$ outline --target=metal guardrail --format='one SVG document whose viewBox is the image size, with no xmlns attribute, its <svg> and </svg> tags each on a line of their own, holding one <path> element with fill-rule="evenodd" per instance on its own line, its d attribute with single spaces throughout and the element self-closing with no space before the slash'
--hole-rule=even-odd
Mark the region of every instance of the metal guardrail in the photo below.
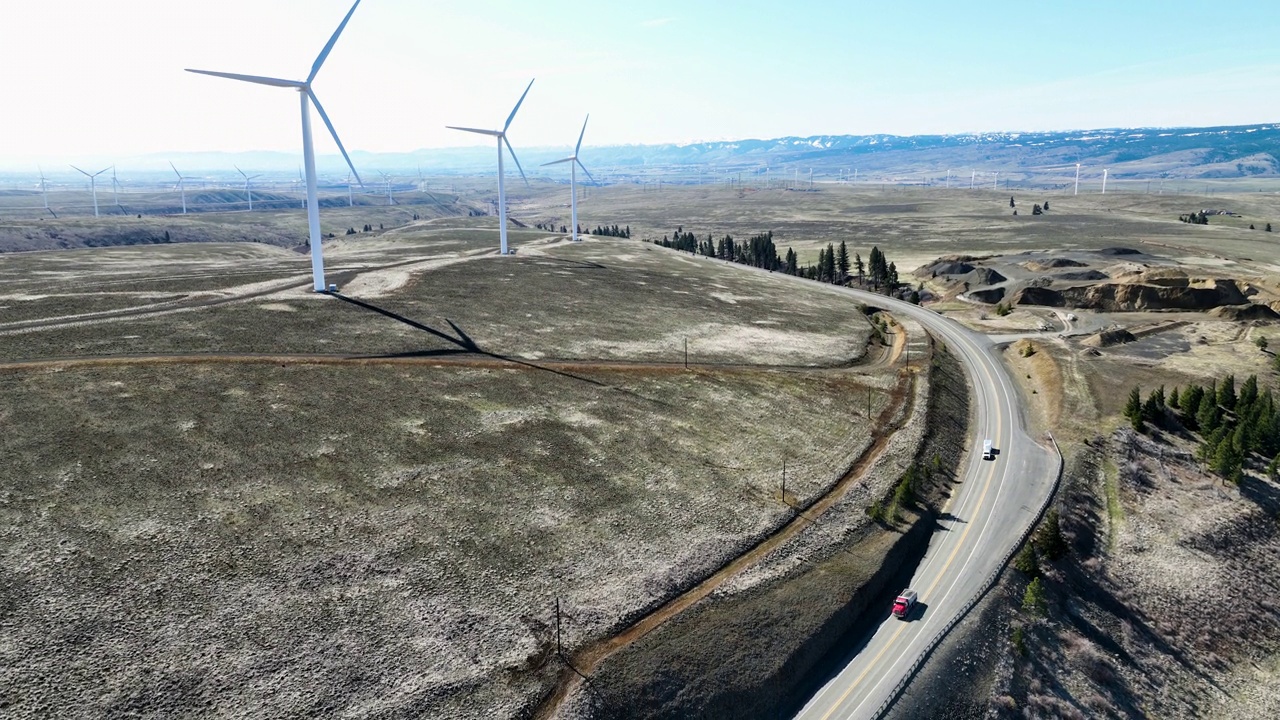
<svg viewBox="0 0 1280 720">
<path fill-rule="evenodd" d="M 1042 520 L 1052 501 L 1059 491 L 1064 471 L 1065 463 L 1061 450 L 1052 434 L 1048 434 L 1058 455 L 1058 468 L 1051 491 L 1046 497 L 1033 519 L 1024 530 L 1018 543 L 1012 546 L 1000 563 L 994 568 L 985 581 L 959 612 L 939 630 L 928 644 L 924 652 L 917 657 L 908 671 L 873 714 L 870 720 L 880 720 L 898 699 L 941 642 L 968 614 L 994 585 L 999 576 L 1014 556 L 1025 543 L 1036 526 Z"/>
</svg>

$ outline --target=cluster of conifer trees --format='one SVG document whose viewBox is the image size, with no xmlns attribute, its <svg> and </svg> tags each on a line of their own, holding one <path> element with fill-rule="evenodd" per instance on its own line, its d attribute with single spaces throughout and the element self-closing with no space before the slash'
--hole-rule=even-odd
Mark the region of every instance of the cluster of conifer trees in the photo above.
<svg viewBox="0 0 1280 720">
<path fill-rule="evenodd" d="M 1277 476 L 1277 458 L 1280 454 L 1280 418 L 1271 389 L 1260 390 L 1257 376 L 1248 377 L 1237 390 L 1234 375 L 1228 376 L 1205 387 L 1193 385 L 1181 390 L 1175 387 L 1167 396 L 1163 386 L 1152 392 L 1143 400 L 1140 388 L 1135 387 L 1130 394 L 1124 413 L 1136 430 L 1145 431 L 1147 423 L 1168 430 L 1185 429 L 1198 432 L 1202 441 L 1197 455 L 1214 473 L 1233 482 L 1239 482 L 1244 468 L 1254 460 L 1269 461 L 1267 471 L 1273 478 Z"/>
<path fill-rule="evenodd" d="M 752 266 L 833 284 L 847 284 L 856 279 L 859 285 L 869 285 L 875 289 L 893 290 L 901 285 L 895 264 L 888 261 L 878 247 L 873 247 L 866 263 L 857 252 L 851 261 L 846 243 L 842 241 L 837 249 L 832 243 L 820 250 L 817 263 L 799 266 L 797 252 L 790 248 L 780 257 L 771 231 L 756 235 L 743 242 L 726 235 L 717 240 L 712 233 L 702 239 L 680 227 L 671 235 L 652 242 L 663 247 Z"/>
</svg>

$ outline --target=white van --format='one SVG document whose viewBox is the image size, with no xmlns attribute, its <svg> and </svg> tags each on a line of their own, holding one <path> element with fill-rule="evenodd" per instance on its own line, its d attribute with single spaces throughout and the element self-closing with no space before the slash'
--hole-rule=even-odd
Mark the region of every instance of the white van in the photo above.
<svg viewBox="0 0 1280 720">
<path fill-rule="evenodd" d="M 993 460 L 995 456 L 994 455 L 993 443 L 991 439 L 985 439 L 983 445 L 983 460 Z"/>
</svg>

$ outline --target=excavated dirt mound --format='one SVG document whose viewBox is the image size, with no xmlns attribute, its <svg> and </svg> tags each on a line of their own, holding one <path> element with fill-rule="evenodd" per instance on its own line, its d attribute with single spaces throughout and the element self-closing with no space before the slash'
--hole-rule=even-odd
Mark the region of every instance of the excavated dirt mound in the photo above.
<svg viewBox="0 0 1280 720">
<path fill-rule="evenodd" d="M 1005 288 L 1000 287 L 971 291 L 968 296 L 971 300 L 989 304 L 995 304 L 1001 302 L 1004 298 L 1006 294 Z"/>
<path fill-rule="evenodd" d="M 1067 258 L 1052 258 L 1044 260 L 1033 260 L 1022 263 L 1022 266 L 1034 272 L 1042 272 L 1054 269 L 1065 268 L 1075 268 L 1088 267 L 1087 264 Z"/>
<path fill-rule="evenodd" d="M 975 267 L 967 262 L 959 261 L 942 260 L 927 266 L 922 269 L 923 273 L 942 275 L 960 275 L 967 274 L 975 270 Z"/>
<path fill-rule="evenodd" d="M 1248 301 L 1233 280 L 1210 280 L 1184 287 L 1171 287 L 1140 284 L 1122 284 L 1114 283 L 1072 288 L 1056 291 L 1045 288 L 1027 287 L 1015 294 L 1012 299 L 1015 304 L 1060 307 L 1067 305 L 1110 312 L 1124 312 L 1174 309 L 1178 310 L 1205 311 L 1224 306 L 1247 305 Z"/>
<path fill-rule="evenodd" d="M 1120 247 L 1110 247 L 1098 250 L 1097 253 L 1101 255 L 1114 256 L 1137 255 L 1143 254 L 1142 251 L 1130 248 Z"/>
<path fill-rule="evenodd" d="M 1062 293 L 1048 288 L 1029 286 L 1020 290 L 1013 295 L 1012 302 L 1017 305 L 1028 305 L 1054 307 L 1063 307 L 1067 304 Z"/>
<path fill-rule="evenodd" d="M 1107 330 L 1088 337 L 1082 341 L 1083 345 L 1094 348 L 1107 347 L 1133 342 L 1137 340 L 1135 336 L 1127 330 L 1122 328 Z"/>
<path fill-rule="evenodd" d="M 1274 320 L 1280 319 L 1280 313 L 1271 307 L 1264 305 L 1251 303 L 1246 305 L 1226 306 L 1216 308 L 1210 311 L 1210 315 L 1231 321 Z"/>
<path fill-rule="evenodd" d="M 1008 279 L 995 270 L 988 268 L 978 268 L 974 274 L 974 283 L 978 285 L 993 285 L 1004 282 Z"/>
<path fill-rule="evenodd" d="M 1098 270 L 1091 269 L 1082 271 L 1060 273 L 1053 276 L 1055 280 L 1062 281 L 1099 281 L 1111 279 L 1107 274 Z"/>
</svg>

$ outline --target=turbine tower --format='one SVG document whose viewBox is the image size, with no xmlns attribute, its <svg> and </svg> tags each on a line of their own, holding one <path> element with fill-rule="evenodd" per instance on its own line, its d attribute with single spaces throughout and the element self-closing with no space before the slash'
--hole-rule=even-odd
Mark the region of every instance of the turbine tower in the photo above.
<svg viewBox="0 0 1280 720">
<path fill-rule="evenodd" d="M 360 0 L 356 0 L 353 5 L 316 59 L 306 80 L 299 81 L 198 70 L 187 70 L 195 73 L 264 85 L 294 89 L 299 93 L 300 101 L 304 161 L 307 190 L 307 208 L 314 291 L 321 292 L 326 290 L 321 242 L 321 234 L 314 147 L 309 109 L 314 105 L 358 182 L 363 183 L 337 133 L 312 88 L 312 84 L 347 24 L 360 4 Z"/>
<path fill-rule="evenodd" d="M 106 168 L 96 173 L 89 173 L 71 164 L 71 167 L 81 173 L 89 177 L 91 185 L 91 190 L 93 198 L 94 214 L 95 217 L 99 217 L 99 211 L 96 196 L 96 177 L 113 168 Z"/>
<path fill-rule="evenodd" d="M 394 205 L 392 190 L 391 176 L 388 173 L 379 171 L 379 173 L 383 178 L 386 189 L 388 206 Z"/>
<path fill-rule="evenodd" d="M 112 180 L 114 204 L 119 208 L 123 209 L 119 202 L 119 183 L 117 177 L 115 165 L 113 165 L 111 169 L 113 174 Z"/>
<path fill-rule="evenodd" d="M 579 159 L 579 155 L 589 117 L 588 114 L 581 131 L 579 139 L 572 155 L 563 159 L 544 164 L 546 166 L 569 163 L 571 167 L 571 207 L 572 237 L 574 242 L 580 241 L 578 234 L 577 203 L 576 170 L 580 166 L 594 184 L 594 179 Z"/>
<path fill-rule="evenodd" d="M 180 190 L 182 198 L 182 210 L 183 214 L 187 214 L 187 208 L 185 192 L 185 182 L 186 178 L 179 172 L 171 161 L 170 162 L 171 167 L 178 178 L 178 186 Z"/>
<path fill-rule="evenodd" d="M 1109 171 L 1108 169 L 1104 169 L 1103 179 L 1102 184 L 1102 194 L 1105 195 L 1106 191 L 1107 182 Z"/>
<path fill-rule="evenodd" d="M 1076 167 L 1075 184 L 1074 195 L 1078 196 L 1079 186 L 1079 182 L 1081 165 L 1077 162 Z"/>
<path fill-rule="evenodd" d="M 50 210 L 47 191 L 47 182 L 46 178 L 43 174 L 42 168 L 38 166 L 38 168 L 40 175 L 40 185 L 44 201 L 44 208 L 47 212 Z"/>
<path fill-rule="evenodd" d="M 252 180 L 262 176 L 260 175 L 249 176 L 237 166 L 233 165 L 242 176 L 244 179 L 244 187 L 248 201 L 248 211 L 253 211 L 253 203 L 250 184 L 251 179 Z"/>
<path fill-rule="evenodd" d="M 528 182 L 516 155 L 507 137 L 506 133 L 529 91 L 534 81 L 531 80 L 500 131 L 454 126 L 447 126 L 447 128 L 496 138 L 498 157 L 498 173 L 500 241 L 500 254 L 508 255 L 507 211 L 505 197 L 503 143 L 507 148 L 516 164 L 527 187 Z"/>
</svg>

